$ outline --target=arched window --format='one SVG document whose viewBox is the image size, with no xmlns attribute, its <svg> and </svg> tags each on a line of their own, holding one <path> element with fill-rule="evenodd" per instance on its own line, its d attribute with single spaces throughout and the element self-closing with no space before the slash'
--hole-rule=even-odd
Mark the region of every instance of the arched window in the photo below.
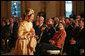
<svg viewBox="0 0 85 56">
<path fill-rule="evenodd" d="M 12 16 L 16 17 L 20 17 L 21 15 L 21 10 L 20 1 L 11 1 L 11 16 L 14 17 Z"/>
<path fill-rule="evenodd" d="M 65 7 L 66 13 L 66 17 L 69 17 L 72 13 L 72 1 L 65 1 Z"/>
</svg>

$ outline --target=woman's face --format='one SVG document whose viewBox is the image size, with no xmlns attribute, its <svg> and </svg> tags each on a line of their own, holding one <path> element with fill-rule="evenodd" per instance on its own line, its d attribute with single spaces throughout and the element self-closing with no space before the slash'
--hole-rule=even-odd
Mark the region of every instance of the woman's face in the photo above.
<svg viewBox="0 0 85 56">
<path fill-rule="evenodd" d="M 3 20 L 2 25 L 3 26 L 7 25 L 6 24 Z"/>
<path fill-rule="evenodd" d="M 33 21 L 34 17 L 34 15 L 33 13 L 30 17 L 30 21 Z"/>
<path fill-rule="evenodd" d="M 59 23 L 59 29 L 62 29 L 63 27 L 62 23 Z"/>
<path fill-rule="evenodd" d="M 84 23 L 81 21 L 79 21 L 79 26 L 82 27 L 84 26 Z"/>
<path fill-rule="evenodd" d="M 79 26 L 79 25 L 78 21 L 75 21 L 75 26 Z"/>
</svg>

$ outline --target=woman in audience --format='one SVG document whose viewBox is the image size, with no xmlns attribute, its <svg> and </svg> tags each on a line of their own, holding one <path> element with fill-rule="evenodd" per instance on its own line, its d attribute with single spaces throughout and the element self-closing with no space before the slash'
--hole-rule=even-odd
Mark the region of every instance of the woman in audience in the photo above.
<svg viewBox="0 0 85 56">
<path fill-rule="evenodd" d="M 49 41 L 51 43 L 42 43 L 40 47 L 41 47 L 40 50 L 41 48 L 41 53 L 39 54 L 44 55 L 46 55 L 46 51 L 49 50 L 61 50 L 63 43 L 66 37 L 66 32 L 65 31 L 64 24 L 60 22 L 59 25 L 59 31 L 56 33 L 54 35 Z M 47 41 L 48 41 L 48 40 L 47 39 Z"/>
<path fill-rule="evenodd" d="M 64 23 L 60 22 L 59 25 L 59 31 L 56 33 L 54 35 L 52 39 L 50 39 L 50 43 L 55 46 L 61 49 L 64 41 L 66 37 L 66 34 L 64 26 L 65 26 Z"/>
</svg>

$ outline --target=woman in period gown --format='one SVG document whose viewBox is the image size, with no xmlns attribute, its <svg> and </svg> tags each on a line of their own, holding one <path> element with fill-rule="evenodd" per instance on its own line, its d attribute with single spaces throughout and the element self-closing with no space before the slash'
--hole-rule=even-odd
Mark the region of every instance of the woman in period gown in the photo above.
<svg viewBox="0 0 85 56">
<path fill-rule="evenodd" d="M 35 51 L 36 43 L 35 32 L 33 28 L 32 21 L 34 18 L 34 11 L 31 9 L 27 9 L 26 12 L 25 18 L 20 25 L 18 31 L 18 38 L 16 42 L 15 50 L 14 51 L 14 55 L 33 55 Z"/>
</svg>

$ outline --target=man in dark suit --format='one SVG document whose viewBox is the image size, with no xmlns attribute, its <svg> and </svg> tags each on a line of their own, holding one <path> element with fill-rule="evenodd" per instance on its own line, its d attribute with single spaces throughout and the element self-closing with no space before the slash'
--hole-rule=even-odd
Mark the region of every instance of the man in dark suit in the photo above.
<svg viewBox="0 0 85 56">
<path fill-rule="evenodd" d="M 40 36 L 42 31 L 41 30 L 44 25 L 45 25 L 44 22 L 44 17 L 40 16 L 39 19 L 39 27 L 38 25 L 35 29 L 36 34 L 38 37 L 37 42 L 40 38 Z"/>
<path fill-rule="evenodd" d="M 43 32 L 41 36 L 40 37 L 40 41 L 36 48 L 38 52 L 37 54 L 40 54 L 41 53 L 40 49 L 41 51 L 40 47 L 41 49 L 40 45 L 41 47 L 42 43 L 49 43 L 49 41 L 53 36 L 55 32 L 54 28 L 53 27 L 53 20 L 51 18 L 47 20 L 46 24 L 47 25 L 41 28 L 43 28 L 42 32 Z"/>
<path fill-rule="evenodd" d="M 46 23 L 46 27 L 44 31 L 43 30 L 43 34 L 41 38 L 40 43 L 49 43 L 50 38 L 52 38 L 55 32 L 56 32 L 53 26 L 54 24 L 54 23 L 53 19 L 49 18 L 51 19 L 47 19 Z"/>
<path fill-rule="evenodd" d="M 1 32 L 1 42 L 3 42 L 2 40 L 6 41 L 4 43 L 5 43 L 5 48 L 6 48 L 4 52 L 9 52 L 10 51 L 8 45 L 8 41 L 10 37 L 10 30 L 8 26 L 7 26 L 5 21 L 2 21 Z M 2 44 L 4 44 L 2 43 L 0 43 Z M 2 47 L 4 47 L 3 45 Z"/>
<path fill-rule="evenodd" d="M 14 21 L 11 17 L 10 19 L 10 23 L 9 27 L 11 32 L 10 31 L 10 35 L 9 46 L 11 49 L 13 46 L 14 39 L 13 36 L 13 31 Z"/>
<path fill-rule="evenodd" d="M 13 31 L 13 41 L 14 39 L 13 43 L 14 42 L 13 46 L 14 48 L 16 43 L 18 31 L 19 22 L 17 18 L 15 24 L 14 22 Z"/>
<path fill-rule="evenodd" d="M 79 21 L 77 20 L 75 20 L 75 25 L 72 31 L 70 31 L 68 37 L 66 39 L 64 46 L 64 52 L 65 52 L 70 55 L 73 54 L 73 55 L 77 54 L 77 49 L 79 48 L 76 48 L 77 42 L 76 44 L 77 40 L 78 36 L 77 36 L 79 32 L 80 28 L 79 27 Z"/>
<path fill-rule="evenodd" d="M 55 31 L 58 31 L 59 30 L 58 26 L 59 20 L 57 17 L 54 17 L 54 27 Z"/>
<path fill-rule="evenodd" d="M 84 55 L 84 21 L 82 19 L 79 21 L 80 31 L 78 37 L 78 44 L 80 55 Z"/>
<path fill-rule="evenodd" d="M 10 24 L 9 19 L 6 19 L 6 25 L 8 28 Z"/>
<path fill-rule="evenodd" d="M 79 19 L 79 23 L 77 23 L 76 22 L 78 22 L 78 20 L 76 21 L 75 22 L 75 27 L 76 26 L 72 31 L 71 33 L 70 31 L 70 37 L 69 35 L 70 39 L 68 39 L 68 43 L 70 43 L 63 46 L 65 47 L 64 50 L 65 51 L 67 52 L 67 54 L 72 55 L 79 55 L 81 54 L 79 53 L 84 50 L 84 23 L 81 19 L 80 21 Z M 82 54 L 84 54 L 83 52 Z M 78 25 L 79 25 L 79 26 L 78 27 Z M 67 45 L 69 46 L 66 46 Z M 65 49 L 66 49 L 67 50 L 65 50 Z M 81 50 L 82 51 L 80 51 L 80 50 Z"/>
</svg>

